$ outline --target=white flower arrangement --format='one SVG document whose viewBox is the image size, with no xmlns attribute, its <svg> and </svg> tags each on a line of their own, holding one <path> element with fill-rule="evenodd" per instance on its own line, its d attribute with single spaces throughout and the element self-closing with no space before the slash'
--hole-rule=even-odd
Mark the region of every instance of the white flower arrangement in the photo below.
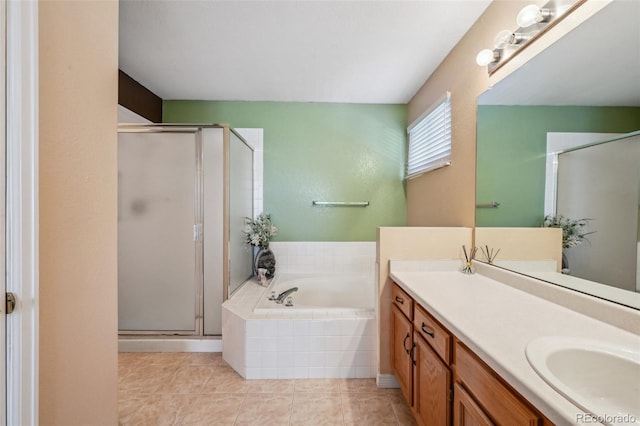
<svg viewBox="0 0 640 426">
<path fill-rule="evenodd" d="M 245 239 L 247 244 L 258 247 L 268 247 L 270 241 L 277 232 L 277 228 L 273 225 L 269 214 L 263 212 L 254 220 L 250 218 L 245 218 L 245 228 L 243 232 L 245 235 Z"/>
<path fill-rule="evenodd" d="M 588 240 L 585 236 L 596 232 L 585 232 L 585 228 L 588 224 L 589 219 L 581 219 L 575 220 L 567 218 L 562 215 L 556 216 L 546 216 L 543 223 L 542 227 L 549 227 L 562 228 L 563 237 L 562 244 L 563 248 L 575 247 Z"/>
</svg>

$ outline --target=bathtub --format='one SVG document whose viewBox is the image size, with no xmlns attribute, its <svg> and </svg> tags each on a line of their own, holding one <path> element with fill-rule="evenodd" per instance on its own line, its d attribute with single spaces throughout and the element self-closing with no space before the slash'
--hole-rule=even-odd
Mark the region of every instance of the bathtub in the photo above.
<svg viewBox="0 0 640 426">
<path fill-rule="evenodd" d="M 277 274 L 253 310 L 257 313 L 283 313 L 296 311 L 300 313 L 339 313 L 344 314 L 374 311 L 375 295 L 373 277 L 365 275 L 323 274 Z M 273 294 L 277 295 L 296 286 L 297 291 L 290 294 L 294 306 L 288 306 L 284 304 L 279 304 L 268 298 Z"/>
<path fill-rule="evenodd" d="M 376 288 L 373 274 L 306 274 L 278 273 L 267 288 L 261 286 L 253 279 L 246 283 L 228 300 L 223 304 L 223 359 L 245 379 L 356 378 L 375 378 L 377 373 L 377 326 L 375 314 L 375 298 Z M 272 291 L 278 294 L 293 287 L 299 287 L 298 291 L 291 294 L 294 306 L 290 307 L 268 300 Z"/>
</svg>

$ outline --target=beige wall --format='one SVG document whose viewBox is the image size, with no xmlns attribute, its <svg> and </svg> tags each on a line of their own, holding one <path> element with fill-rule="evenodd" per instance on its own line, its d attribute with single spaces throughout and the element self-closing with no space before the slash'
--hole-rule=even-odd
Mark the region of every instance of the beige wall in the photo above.
<svg viewBox="0 0 640 426">
<path fill-rule="evenodd" d="M 40 425 L 117 425 L 117 235 L 116 207 L 117 197 L 117 151 L 118 1 L 39 1 L 39 107 L 40 263 L 40 374 L 39 379 Z"/>
<path fill-rule="evenodd" d="M 532 2 L 529 0 L 495 0 L 481 17 L 461 40 L 408 104 L 408 123 L 412 122 L 448 90 L 451 94 L 452 116 L 452 165 L 407 181 L 407 224 L 411 226 L 460 226 L 473 227 L 475 223 L 475 178 L 476 130 L 476 98 L 489 87 L 489 78 L 485 67 L 478 66 L 474 59 L 480 50 L 491 47 L 496 33 L 503 29 L 516 29 L 515 19 L 517 12 L 525 5 Z"/>
<path fill-rule="evenodd" d="M 562 261 L 562 228 L 501 228 L 479 227 L 475 229 L 475 246 L 484 248 L 488 246 L 489 249 L 500 250 L 496 260 L 554 260 L 558 266 L 558 272 L 560 272 Z M 480 251 L 476 257 L 481 260 L 485 259 Z"/>
<path fill-rule="evenodd" d="M 478 96 L 522 65 L 608 4 L 612 0 L 586 0 L 574 11 L 530 45 L 523 49 L 507 63 L 492 75 L 488 77 L 487 68 L 476 65 L 475 58 L 480 50 L 492 47 L 495 35 L 502 29 L 516 30 L 515 16 L 527 4 L 545 5 L 546 0 L 494 0 L 480 18 L 454 48 L 408 104 L 408 124 L 413 121 L 432 105 L 447 91 L 451 91 L 452 119 L 452 165 L 407 181 L 407 226 L 475 226 L 476 122 L 476 102 Z"/>
<path fill-rule="evenodd" d="M 377 244 L 377 258 L 379 302 L 378 311 L 379 345 L 379 374 L 391 374 L 390 358 L 391 294 L 392 281 L 389 277 L 389 260 L 438 259 L 463 259 L 463 243 L 467 248 L 471 247 L 472 228 L 438 228 L 416 227 L 382 227 L 378 229 Z"/>
</svg>

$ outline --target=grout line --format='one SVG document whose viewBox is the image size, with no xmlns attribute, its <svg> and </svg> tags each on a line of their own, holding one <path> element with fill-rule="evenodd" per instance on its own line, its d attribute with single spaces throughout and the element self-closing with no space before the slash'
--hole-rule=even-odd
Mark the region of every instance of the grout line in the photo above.
<svg viewBox="0 0 640 426">
<path fill-rule="evenodd" d="M 244 393 L 242 401 L 239 405 L 237 410 L 236 411 L 234 421 L 233 420 L 233 425 L 236 425 L 242 408 L 246 400 L 248 394 L 248 390 L 246 393 Z"/>
<path fill-rule="evenodd" d="M 343 403 L 342 392 L 339 393 L 340 405 L 340 409 L 342 420 L 342 424 L 344 425 L 346 421 L 345 416 L 345 412 Z"/>
</svg>

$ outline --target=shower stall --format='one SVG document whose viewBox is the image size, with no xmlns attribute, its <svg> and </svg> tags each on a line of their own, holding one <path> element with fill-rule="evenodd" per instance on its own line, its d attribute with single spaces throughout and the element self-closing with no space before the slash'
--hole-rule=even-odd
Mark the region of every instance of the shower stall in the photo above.
<svg viewBox="0 0 640 426">
<path fill-rule="evenodd" d="M 121 124 L 119 128 L 118 151 L 118 322 L 120 336 L 185 336 L 200 337 L 221 335 L 221 303 L 252 275 L 252 250 L 244 243 L 243 232 L 245 217 L 253 217 L 253 149 L 235 130 L 223 125 L 183 125 Z"/>
</svg>

